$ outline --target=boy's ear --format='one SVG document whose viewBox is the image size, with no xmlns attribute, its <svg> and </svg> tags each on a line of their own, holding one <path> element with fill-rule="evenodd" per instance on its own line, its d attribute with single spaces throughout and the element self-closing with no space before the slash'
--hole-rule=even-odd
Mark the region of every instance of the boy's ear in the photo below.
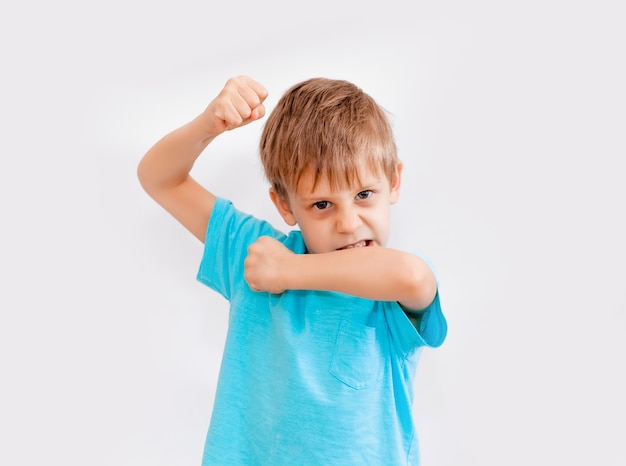
<svg viewBox="0 0 626 466">
<path fill-rule="evenodd" d="M 295 217 L 290 207 L 288 200 L 283 196 L 279 194 L 271 187 L 269 191 L 270 197 L 284 221 L 291 226 L 295 226 L 297 222 Z"/>
<path fill-rule="evenodd" d="M 403 166 L 400 161 L 396 167 L 395 175 L 391 183 L 390 202 L 391 204 L 395 204 L 399 198 L 401 181 L 401 177 Z"/>
</svg>

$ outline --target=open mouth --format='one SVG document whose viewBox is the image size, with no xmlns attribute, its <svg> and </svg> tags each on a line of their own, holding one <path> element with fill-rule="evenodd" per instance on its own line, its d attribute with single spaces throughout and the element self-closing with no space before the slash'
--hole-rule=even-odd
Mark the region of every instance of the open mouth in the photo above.
<svg viewBox="0 0 626 466">
<path fill-rule="evenodd" d="M 367 247 L 372 245 L 372 240 L 361 240 L 361 241 L 339 248 L 339 250 L 351 249 L 356 248 Z"/>
</svg>

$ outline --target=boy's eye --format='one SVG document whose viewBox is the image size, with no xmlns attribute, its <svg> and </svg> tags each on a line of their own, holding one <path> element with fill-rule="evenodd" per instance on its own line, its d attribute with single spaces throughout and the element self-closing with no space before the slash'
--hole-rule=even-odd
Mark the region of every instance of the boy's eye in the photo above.
<svg viewBox="0 0 626 466">
<path fill-rule="evenodd" d="M 329 207 L 330 204 L 329 201 L 319 201 L 313 204 L 314 209 L 323 210 Z"/>
<path fill-rule="evenodd" d="M 363 200 L 368 198 L 372 195 L 372 191 L 370 190 L 365 190 L 357 194 L 356 198 L 360 200 Z"/>
</svg>

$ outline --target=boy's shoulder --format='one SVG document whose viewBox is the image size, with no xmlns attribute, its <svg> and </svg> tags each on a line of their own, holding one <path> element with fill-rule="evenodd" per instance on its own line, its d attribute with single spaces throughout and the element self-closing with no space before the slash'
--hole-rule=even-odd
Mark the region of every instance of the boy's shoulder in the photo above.
<svg viewBox="0 0 626 466">
<path fill-rule="evenodd" d="M 231 247 L 249 245 L 261 236 L 269 236 L 280 241 L 289 249 L 295 253 L 300 254 L 306 252 L 306 247 L 300 230 L 294 229 L 286 233 L 276 227 L 268 221 L 243 211 L 236 207 L 233 201 L 222 197 L 217 197 L 208 226 L 205 247 L 215 241 L 219 244 L 219 237 L 226 235 L 232 239 L 228 242 Z"/>
</svg>

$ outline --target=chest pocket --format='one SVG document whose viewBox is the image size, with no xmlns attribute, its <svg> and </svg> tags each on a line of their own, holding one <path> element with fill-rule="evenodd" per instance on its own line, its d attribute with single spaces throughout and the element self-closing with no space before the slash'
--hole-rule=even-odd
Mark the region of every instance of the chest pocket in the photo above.
<svg viewBox="0 0 626 466">
<path fill-rule="evenodd" d="M 347 320 L 343 320 L 339 328 L 329 370 L 332 375 L 346 385 L 357 390 L 364 389 L 378 381 L 381 376 L 381 369 L 383 365 L 383 352 L 381 346 L 381 342 L 377 339 L 376 328 Z"/>
</svg>

